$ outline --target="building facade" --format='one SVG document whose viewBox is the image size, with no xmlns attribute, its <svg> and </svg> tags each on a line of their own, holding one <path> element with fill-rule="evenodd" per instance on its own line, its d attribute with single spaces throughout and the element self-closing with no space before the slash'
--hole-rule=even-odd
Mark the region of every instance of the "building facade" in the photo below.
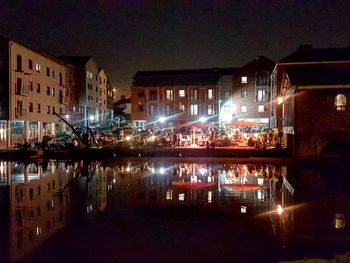
<svg viewBox="0 0 350 263">
<path fill-rule="evenodd" d="M 0 91 L 1 95 L 0 102 L 0 147 L 9 147 L 14 145 L 17 140 L 41 140 L 44 135 L 53 135 L 58 131 L 66 129 L 64 124 L 60 122 L 54 112 L 63 115 L 67 113 L 67 109 L 70 89 L 66 84 L 67 71 L 64 63 L 54 58 L 35 51 L 11 40 L 1 37 L 0 40 Z"/>
<path fill-rule="evenodd" d="M 221 92 L 221 84 L 220 77 L 229 75 L 227 72 L 234 69 L 225 69 L 225 73 L 217 69 L 195 69 L 193 70 L 151 71 L 141 72 L 137 72 L 134 78 L 131 90 L 132 119 L 137 129 L 161 128 L 176 128 L 196 126 L 200 122 L 206 122 L 208 125 L 219 126 L 220 118 L 221 99 L 220 94 L 230 97 L 230 93 Z M 230 92 L 232 85 L 225 83 L 224 87 Z"/>
<path fill-rule="evenodd" d="M 350 143 L 349 101 L 350 97 L 350 48 L 336 48 L 314 49 L 310 46 L 301 46 L 298 50 L 277 63 L 272 76 L 273 109 L 271 113 L 272 122 L 284 136 L 284 142 L 288 148 L 292 150 L 295 157 L 303 159 L 314 158 L 326 155 L 349 155 Z"/>
<path fill-rule="evenodd" d="M 275 62 L 263 56 L 259 56 L 236 71 L 233 76 L 233 119 L 237 121 L 251 121 L 263 124 L 267 127 L 269 126 L 270 107 L 269 103 L 270 99 L 269 96 L 270 76 L 275 66 Z"/>
</svg>

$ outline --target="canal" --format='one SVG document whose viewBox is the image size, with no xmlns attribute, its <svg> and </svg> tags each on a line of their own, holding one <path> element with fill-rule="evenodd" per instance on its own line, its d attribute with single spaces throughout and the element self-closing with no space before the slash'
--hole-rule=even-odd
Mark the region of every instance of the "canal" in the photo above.
<svg viewBox="0 0 350 263">
<path fill-rule="evenodd" d="M 307 258 L 333 258 L 337 255 L 350 251 L 349 219 L 350 215 L 349 172 L 345 164 L 328 160 L 319 164 L 294 165 L 268 161 L 253 162 L 249 160 L 198 158 L 187 159 L 147 158 L 119 159 L 100 161 L 75 161 L 39 160 L 31 163 L 0 161 L 0 248 L 1 262 L 196 262 L 274 262 Z"/>
</svg>

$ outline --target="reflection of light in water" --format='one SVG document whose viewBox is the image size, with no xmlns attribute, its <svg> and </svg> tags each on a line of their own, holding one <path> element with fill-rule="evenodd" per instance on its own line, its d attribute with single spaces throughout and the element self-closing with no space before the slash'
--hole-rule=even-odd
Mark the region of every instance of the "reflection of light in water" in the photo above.
<svg viewBox="0 0 350 263">
<path fill-rule="evenodd" d="M 283 207 L 281 205 L 277 205 L 277 214 L 280 215 L 283 213 Z"/>
<path fill-rule="evenodd" d="M 172 193 L 173 193 L 172 189 L 168 189 L 166 193 L 166 199 L 168 200 L 172 200 Z"/>
<path fill-rule="evenodd" d="M 212 203 L 212 191 L 208 191 L 208 203 Z"/>
<path fill-rule="evenodd" d="M 340 213 L 336 213 L 334 216 L 333 225 L 335 229 L 342 229 L 346 226 L 346 222 L 344 214 Z"/>
<path fill-rule="evenodd" d="M 178 200 L 180 201 L 184 201 L 185 199 L 185 193 L 180 193 L 178 196 Z"/>
<path fill-rule="evenodd" d="M 260 200 L 264 200 L 264 192 L 261 190 L 257 190 L 257 199 Z"/>
<path fill-rule="evenodd" d="M 114 185 L 116 181 L 116 180 L 114 177 L 113 182 Z"/>
</svg>

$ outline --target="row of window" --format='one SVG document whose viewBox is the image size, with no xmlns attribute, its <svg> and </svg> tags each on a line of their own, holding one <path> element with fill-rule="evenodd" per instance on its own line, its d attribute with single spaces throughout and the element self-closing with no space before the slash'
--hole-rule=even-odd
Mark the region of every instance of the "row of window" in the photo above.
<svg viewBox="0 0 350 263">
<path fill-rule="evenodd" d="M 199 89 L 191 89 L 190 92 L 190 100 L 198 100 L 199 98 Z M 168 100 L 174 100 L 174 90 L 172 89 L 167 89 L 165 92 L 165 99 Z M 216 90 L 214 89 L 208 89 L 207 92 L 207 99 L 215 99 L 216 97 Z M 157 101 L 158 99 L 157 91 L 155 90 L 150 90 L 149 97 L 150 101 Z M 181 89 L 179 90 L 178 91 L 178 98 L 182 98 L 186 97 L 186 94 L 185 89 Z M 139 91 L 138 94 L 138 98 L 144 98 L 145 96 L 145 92 L 143 91 Z M 225 98 L 229 98 L 232 94 L 228 91 L 224 92 Z"/>
<path fill-rule="evenodd" d="M 197 104 L 191 104 L 190 107 L 190 112 L 189 112 L 191 116 L 197 116 L 199 113 L 199 105 Z M 210 116 L 217 114 L 216 106 L 213 104 L 208 104 L 207 107 L 207 115 Z M 174 114 L 173 105 L 166 105 L 165 108 L 165 113 L 167 116 L 172 115 Z M 150 115 L 153 116 L 157 116 L 158 114 L 158 110 L 156 105 L 150 105 Z M 240 105 L 240 112 L 243 113 L 247 113 L 248 111 L 247 106 L 245 105 Z M 181 112 L 185 112 L 185 104 L 179 102 L 178 109 Z M 231 106 L 226 104 L 223 108 L 224 113 L 225 112 L 231 112 Z M 266 110 L 264 105 L 258 105 L 258 112 L 265 112 Z M 144 105 L 140 103 L 139 103 L 138 107 L 138 111 L 140 112 L 144 112 Z"/>
<path fill-rule="evenodd" d="M 22 57 L 21 55 L 17 55 L 17 65 L 16 70 L 20 72 L 23 72 L 23 68 Z M 46 75 L 49 77 L 55 78 L 55 70 L 48 67 L 46 67 Z M 33 70 L 33 61 L 32 59 L 28 59 L 28 68 L 29 70 Z M 39 74 L 41 71 L 41 64 L 37 63 L 35 65 L 35 69 Z M 61 72 L 59 72 L 59 85 L 63 85 L 63 76 Z"/>
<path fill-rule="evenodd" d="M 49 114 L 54 114 L 52 113 L 56 112 L 56 110 L 55 106 L 53 106 L 47 105 L 46 108 L 46 113 Z M 36 105 L 35 112 L 37 113 L 41 113 L 41 105 L 40 103 L 36 103 Z M 29 102 L 29 112 L 33 113 L 34 111 L 34 106 L 33 102 Z M 63 110 L 60 106 L 59 110 L 59 114 L 63 114 Z"/>
</svg>

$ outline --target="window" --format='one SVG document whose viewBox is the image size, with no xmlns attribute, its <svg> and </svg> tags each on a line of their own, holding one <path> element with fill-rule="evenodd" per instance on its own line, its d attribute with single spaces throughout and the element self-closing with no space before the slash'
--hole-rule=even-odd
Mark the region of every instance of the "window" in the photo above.
<svg viewBox="0 0 350 263">
<path fill-rule="evenodd" d="M 51 113 L 50 108 L 49 104 L 48 106 L 47 104 L 47 114 L 50 114 Z"/>
<path fill-rule="evenodd" d="M 242 76 L 241 79 L 241 83 L 247 83 L 247 76 Z"/>
<path fill-rule="evenodd" d="M 55 111 L 55 106 L 52 106 L 52 112 L 54 115 Z"/>
<path fill-rule="evenodd" d="M 152 116 L 156 116 L 157 114 L 157 110 L 156 105 L 150 105 L 150 115 Z"/>
<path fill-rule="evenodd" d="M 152 101 L 156 101 L 157 99 L 157 91 L 155 90 L 151 90 L 150 93 L 150 100 Z"/>
<path fill-rule="evenodd" d="M 213 89 L 208 89 L 208 99 L 215 99 L 215 90 Z"/>
<path fill-rule="evenodd" d="M 337 111 L 345 111 L 345 109 L 347 102 L 346 96 L 342 94 L 337 94 L 335 98 L 334 103 L 335 106 Z"/>
<path fill-rule="evenodd" d="M 37 113 L 41 113 L 41 106 L 38 102 L 37 105 Z"/>
<path fill-rule="evenodd" d="M 36 63 L 36 70 L 37 72 L 41 72 L 41 65 L 38 63 Z"/>
<path fill-rule="evenodd" d="M 29 102 L 29 112 L 33 112 L 33 103 L 31 102 Z"/>
<path fill-rule="evenodd" d="M 55 94 L 55 88 L 51 88 L 51 94 L 54 98 Z"/>
<path fill-rule="evenodd" d="M 198 104 L 193 104 L 191 105 L 190 106 L 190 115 L 193 116 L 197 116 L 198 114 Z"/>
<path fill-rule="evenodd" d="M 33 62 L 30 58 L 28 61 L 28 67 L 31 71 L 33 68 Z"/>
<path fill-rule="evenodd" d="M 140 91 L 139 93 L 138 91 L 138 98 L 143 98 L 144 96 L 144 91 Z"/>
<path fill-rule="evenodd" d="M 17 95 L 21 95 L 22 91 L 22 80 L 21 78 L 17 78 L 15 90 L 15 94 Z"/>
<path fill-rule="evenodd" d="M 166 90 L 166 99 L 169 100 L 173 100 L 173 90 Z"/>
<path fill-rule="evenodd" d="M 185 97 L 185 90 L 184 89 L 180 89 L 179 92 L 179 97 Z"/>
<path fill-rule="evenodd" d="M 46 67 L 46 75 L 49 76 L 50 76 L 50 68 L 48 67 Z"/>
<path fill-rule="evenodd" d="M 63 85 L 63 78 L 62 73 L 59 73 L 59 85 Z"/>
<path fill-rule="evenodd" d="M 247 106 L 245 105 L 241 105 L 240 107 L 240 111 L 243 112 L 247 112 Z"/>
<path fill-rule="evenodd" d="M 198 89 L 192 89 L 190 92 L 190 100 L 198 100 Z"/>
<path fill-rule="evenodd" d="M 22 56 L 21 55 L 17 55 L 17 66 L 16 70 L 19 71 L 23 72 L 21 71 L 23 71 L 22 66 Z"/>
<path fill-rule="evenodd" d="M 39 83 L 37 83 L 37 93 L 40 93 L 41 92 L 41 88 Z"/>
<path fill-rule="evenodd" d="M 264 112 L 265 110 L 265 109 L 264 105 L 258 105 L 258 112 Z"/>
<path fill-rule="evenodd" d="M 53 68 L 51 71 L 51 74 L 52 78 L 55 78 L 55 72 Z"/>
<path fill-rule="evenodd" d="M 185 104 L 181 103 L 179 103 L 179 111 L 184 112 L 185 110 Z"/>
<path fill-rule="evenodd" d="M 242 90 L 241 92 L 241 96 L 242 98 L 246 98 L 248 95 L 248 91 L 246 90 Z"/>
<path fill-rule="evenodd" d="M 29 87 L 30 91 L 33 91 L 33 82 L 31 81 L 29 81 Z"/>
<path fill-rule="evenodd" d="M 47 92 L 46 92 L 48 96 L 50 96 L 51 90 L 51 89 L 48 85 L 47 87 Z"/>
<path fill-rule="evenodd" d="M 257 90 L 257 101 L 260 102 L 266 101 L 267 97 L 267 91 L 265 90 Z"/>
<path fill-rule="evenodd" d="M 231 92 L 229 91 L 225 91 L 224 94 L 224 98 L 227 99 L 231 97 Z"/>
<path fill-rule="evenodd" d="M 213 104 L 208 104 L 208 113 L 207 111 L 208 115 L 214 115 L 215 113 L 215 105 Z"/>
<path fill-rule="evenodd" d="M 140 100 L 138 103 L 138 112 L 144 112 L 144 104 L 143 106 Z"/>
<path fill-rule="evenodd" d="M 173 113 L 173 109 L 172 105 L 167 104 L 166 107 L 166 114 L 167 116 L 171 116 Z"/>
</svg>

